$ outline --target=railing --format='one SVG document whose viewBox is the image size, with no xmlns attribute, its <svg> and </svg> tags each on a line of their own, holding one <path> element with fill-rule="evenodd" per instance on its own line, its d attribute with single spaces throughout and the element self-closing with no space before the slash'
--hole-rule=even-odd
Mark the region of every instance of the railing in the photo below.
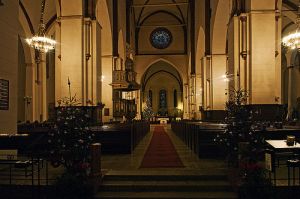
<svg viewBox="0 0 300 199">
<path fill-rule="evenodd" d="M 18 185 L 49 185 L 49 170 L 47 158 L 39 154 L 33 154 L 32 152 L 26 154 L 18 155 L 18 157 L 13 159 L 0 159 L 0 184 L 3 185 L 13 185 L 11 184 Z"/>
<path fill-rule="evenodd" d="M 24 153 L 16 158 L 7 160 L 1 159 L 0 162 L 0 188 L 1 198 L 54 198 L 56 189 L 55 184 L 56 179 L 64 172 L 63 165 L 57 168 L 52 166 L 49 159 L 48 153 L 35 153 L 31 151 L 26 153 Z M 102 175 L 101 170 L 101 144 L 97 143 L 93 143 L 90 148 L 91 158 L 90 178 L 94 190 L 98 190 L 100 180 Z"/>
</svg>

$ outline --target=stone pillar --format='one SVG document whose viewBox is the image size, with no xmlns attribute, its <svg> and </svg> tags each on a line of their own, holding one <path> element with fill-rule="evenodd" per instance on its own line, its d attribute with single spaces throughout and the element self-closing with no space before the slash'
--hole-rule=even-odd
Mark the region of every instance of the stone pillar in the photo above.
<svg viewBox="0 0 300 199">
<path fill-rule="evenodd" d="M 35 74 L 35 92 L 34 96 L 35 100 L 34 99 L 35 111 L 35 120 L 37 120 L 41 122 L 47 120 L 47 115 L 48 117 L 47 110 L 47 103 L 46 105 L 47 99 L 47 90 L 46 86 L 47 82 L 46 81 L 46 67 L 45 58 L 46 58 L 44 54 L 40 53 L 36 55 L 35 64 L 36 71 Z"/>
<path fill-rule="evenodd" d="M 103 115 L 103 122 L 107 122 L 111 119 L 113 118 L 113 111 L 112 92 L 112 88 L 110 84 L 112 83 L 112 62 L 113 58 L 112 55 L 102 55 L 102 77 L 102 94 L 103 92 L 102 99 L 102 103 L 106 104 L 105 105 L 105 109 L 108 108 L 109 110 L 109 116 Z"/>
<path fill-rule="evenodd" d="M 275 20 L 275 25 L 276 29 L 275 41 L 280 41 L 275 43 L 275 86 L 277 88 L 275 91 L 275 103 L 282 104 L 283 104 L 283 96 L 282 98 L 283 92 L 283 88 L 282 75 L 283 77 L 282 70 L 282 56 L 281 41 L 282 22 L 281 13 L 276 13 Z"/>
<path fill-rule="evenodd" d="M 230 21 L 228 27 L 228 67 L 227 71 L 231 78 L 231 81 L 229 81 L 229 89 L 233 88 L 238 89 L 240 88 L 240 54 L 241 56 L 239 45 L 240 47 L 240 23 L 241 21 L 238 16 L 233 16 Z"/>
<path fill-rule="evenodd" d="M 102 66 L 101 61 L 101 27 L 98 21 L 89 17 L 84 17 L 84 1 L 78 0 L 61 0 L 61 16 L 58 17 L 59 22 L 57 26 L 56 38 L 60 41 L 60 45 L 55 52 L 59 55 L 56 60 L 56 100 L 58 100 L 66 97 L 70 97 L 68 82 L 68 78 L 70 80 L 71 94 L 72 98 L 75 94 L 79 103 L 84 106 L 89 105 L 95 105 L 99 102 L 101 102 L 101 91 L 102 93 L 101 85 L 102 77 L 101 70 Z"/>
<path fill-rule="evenodd" d="M 297 86 L 298 86 L 295 75 L 297 73 L 295 69 L 296 60 L 298 56 L 298 52 L 297 49 L 293 49 L 295 50 L 290 51 L 288 55 L 289 59 L 287 59 L 288 78 L 288 112 L 287 119 L 291 119 L 292 117 L 292 113 L 294 108 L 296 108 L 295 105 L 297 96 Z"/>
<path fill-rule="evenodd" d="M 35 81 L 35 67 L 33 63 L 26 63 L 26 79 L 25 94 L 24 98 L 25 108 L 25 120 L 28 121 L 33 121 L 37 118 L 34 117 L 35 109 L 34 103 L 35 103 L 34 93 Z"/>
<path fill-rule="evenodd" d="M 281 37 L 280 35 L 281 23 L 275 15 L 275 0 L 267 0 L 263 1 L 259 0 L 246 1 L 246 13 L 242 13 L 231 18 L 228 27 L 228 38 L 229 74 L 232 74 L 234 78 L 234 83 L 230 82 L 230 86 L 233 86 L 237 89 L 242 89 L 247 91 L 249 96 L 249 103 L 254 104 L 273 104 L 281 102 L 281 87 L 280 78 L 281 74 L 280 59 L 280 39 L 275 39 Z"/>
<path fill-rule="evenodd" d="M 228 86 L 227 85 L 227 80 L 225 76 L 227 71 L 226 72 L 227 60 L 227 55 L 225 54 L 214 54 L 212 55 L 211 56 L 211 73 L 212 77 L 211 79 L 212 95 L 211 93 L 212 99 L 212 110 L 224 110 L 225 108 L 225 104 L 227 99 L 226 94 Z"/>
<path fill-rule="evenodd" d="M 294 69 L 293 71 L 294 66 L 293 65 L 289 65 L 291 66 L 288 66 L 288 113 L 287 117 L 289 117 L 286 119 L 291 119 L 292 117 L 292 112 L 294 107 L 293 100 L 293 84 L 292 86 L 293 80 L 293 75 Z"/>
<path fill-rule="evenodd" d="M 76 95 L 77 100 L 82 104 L 80 105 L 86 105 L 87 96 L 86 95 L 86 68 L 84 67 L 86 56 L 84 49 L 85 44 L 84 31 L 83 1 L 79 0 L 61 0 L 61 15 L 59 18 L 61 24 L 60 31 L 60 52 L 61 62 L 59 78 L 61 83 L 58 96 L 62 98 L 69 97 L 68 77 L 71 84 L 71 94 L 72 96 Z"/>
<path fill-rule="evenodd" d="M 48 113 L 47 96 L 47 85 L 46 68 L 46 56 L 45 54 L 41 54 L 40 71 L 40 83 L 41 101 L 41 105 L 40 120 L 43 121 L 47 120 L 48 118 Z"/>
<path fill-rule="evenodd" d="M 188 101 L 189 105 L 189 118 L 191 119 L 195 119 L 196 113 L 196 89 L 195 91 L 196 83 L 196 78 L 195 74 L 191 74 L 189 77 L 189 91 L 188 95 L 189 103 Z"/>
<path fill-rule="evenodd" d="M 251 0 L 248 8 L 250 25 L 249 23 L 250 44 L 249 48 L 250 66 L 250 78 L 249 97 L 252 104 L 275 104 L 275 97 L 280 90 L 281 92 L 281 85 L 279 88 L 276 78 L 276 71 L 282 70 L 277 68 L 276 67 L 275 59 L 276 47 L 276 42 L 281 42 L 275 40 L 276 30 L 275 0 L 268 0 L 264 1 L 258 0 Z"/>
<path fill-rule="evenodd" d="M 190 111 L 189 108 L 189 88 L 187 83 L 184 84 L 183 93 L 183 108 L 184 112 L 183 115 L 183 119 L 190 119 L 189 116 Z"/>
<path fill-rule="evenodd" d="M 202 58 L 202 63 L 203 85 L 203 93 L 202 91 L 203 99 L 203 109 L 206 110 L 224 110 L 224 108 L 227 98 L 226 93 L 228 88 L 228 84 L 226 80 L 225 76 L 227 72 L 227 55 L 225 54 L 215 54 L 213 55 L 208 55 Z"/>
<path fill-rule="evenodd" d="M 195 83 L 195 94 L 196 96 L 195 103 L 196 119 L 201 119 L 201 115 L 199 110 L 200 109 L 198 108 L 203 106 L 202 95 L 202 81 L 201 72 L 200 68 L 196 68 L 196 73 L 195 78 L 196 76 Z"/>
<path fill-rule="evenodd" d="M 62 85 L 61 76 L 61 46 L 59 40 L 60 42 L 61 40 L 61 23 L 59 19 L 55 25 L 55 35 L 56 41 L 59 41 L 56 44 L 55 51 L 55 106 L 58 106 L 58 101 L 62 99 L 61 90 Z M 65 82 L 64 83 L 65 85 Z"/>
<path fill-rule="evenodd" d="M 91 38 L 92 48 L 91 46 L 92 54 L 92 71 L 91 76 L 92 74 L 91 81 L 92 86 L 91 91 L 92 94 L 91 99 L 93 104 L 97 104 L 98 102 L 102 102 L 102 72 L 101 53 L 101 27 L 98 21 L 96 20 L 92 20 L 92 27 Z"/>
<path fill-rule="evenodd" d="M 211 70 L 211 57 L 212 56 L 208 55 L 202 58 L 202 69 L 203 79 L 202 83 L 203 87 L 202 93 L 203 97 L 203 109 L 206 110 L 211 110 L 212 108 L 212 88 L 211 83 L 212 77 Z"/>
</svg>

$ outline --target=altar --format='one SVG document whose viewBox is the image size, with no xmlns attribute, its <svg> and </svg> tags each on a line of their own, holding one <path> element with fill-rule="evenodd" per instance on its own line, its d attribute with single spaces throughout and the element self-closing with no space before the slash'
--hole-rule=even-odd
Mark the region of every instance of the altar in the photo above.
<svg viewBox="0 0 300 199">
<path fill-rule="evenodd" d="M 167 117 L 157 117 L 157 122 L 158 120 L 160 124 L 167 124 L 169 122 L 169 118 Z"/>
</svg>

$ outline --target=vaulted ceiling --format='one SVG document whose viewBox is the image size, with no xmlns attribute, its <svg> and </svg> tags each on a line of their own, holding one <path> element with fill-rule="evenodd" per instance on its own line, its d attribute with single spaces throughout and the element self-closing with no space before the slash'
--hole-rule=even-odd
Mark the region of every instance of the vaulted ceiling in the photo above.
<svg viewBox="0 0 300 199">
<path fill-rule="evenodd" d="M 282 0 L 282 34 L 285 35 L 292 31 L 295 31 L 296 27 L 295 21 L 296 19 L 298 7 L 300 4 L 300 2 L 297 0 Z"/>
<path fill-rule="evenodd" d="M 149 26 L 183 26 L 187 24 L 188 14 L 188 0 L 133 0 L 133 8 L 134 16 L 136 27 Z"/>
<path fill-rule="evenodd" d="M 134 17 L 136 27 L 150 26 L 186 26 L 188 22 L 189 8 L 188 0 L 132 0 Z M 36 32 L 38 27 L 40 16 L 41 4 L 41 0 L 19 0 L 20 7 L 20 11 L 23 12 L 26 17 L 32 32 Z M 282 12 L 282 24 L 283 34 L 286 34 L 291 31 L 295 30 L 296 27 L 294 22 L 296 18 L 297 11 L 299 3 L 299 0 L 282 0 L 283 9 Z M 56 0 L 46 0 L 45 13 L 44 18 L 44 22 L 49 24 L 55 20 L 56 14 Z"/>
<path fill-rule="evenodd" d="M 41 13 L 41 0 L 20 0 L 19 3 L 20 7 L 20 11 L 23 12 L 29 25 L 31 29 L 31 31 L 35 32 L 37 31 Z M 57 0 L 46 0 L 45 2 L 44 19 L 44 23 L 47 24 L 51 23 L 52 21 L 56 19 L 56 6 L 55 1 Z"/>
</svg>

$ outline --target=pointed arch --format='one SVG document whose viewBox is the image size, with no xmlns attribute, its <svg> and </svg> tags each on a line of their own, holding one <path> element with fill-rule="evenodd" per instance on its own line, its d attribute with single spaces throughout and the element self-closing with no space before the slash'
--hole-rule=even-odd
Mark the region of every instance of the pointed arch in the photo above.
<svg viewBox="0 0 300 199">
<path fill-rule="evenodd" d="M 212 30 L 212 54 L 222 54 L 226 53 L 226 41 L 227 25 L 229 20 L 230 12 L 228 4 L 228 0 L 218 0 L 216 7 L 215 14 L 213 17 Z"/>
<path fill-rule="evenodd" d="M 111 56 L 112 54 L 112 27 L 111 18 L 109 10 L 109 6 L 107 2 L 107 0 L 98 0 L 96 6 L 96 17 L 102 29 L 101 30 L 101 38 L 102 52 L 102 56 Z"/>
<path fill-rule="evenodd" d="M 172 76 L 176 79 L 180 86 L 181 92 L 183 89 L 183 82 L 181 74 L 178 72 L 177 67 L 170 62 L 164 59 L 160 58 L 161 59 L 156 60 L 148 65 L 145 69 L 145 70 L 142 76 L 141 81 L 142 91 L 144 90 L 146 85 L 148 81 L 152 77 L 156 74 L 162 72 L 164 72 Z M 168 67 L 164 69 L 157 67 L 153 69 L 153 66 L 154 68 L 156 64 L 160 64 L 159 63 L 163 64 L 167 66 Z"/>
</svg>

